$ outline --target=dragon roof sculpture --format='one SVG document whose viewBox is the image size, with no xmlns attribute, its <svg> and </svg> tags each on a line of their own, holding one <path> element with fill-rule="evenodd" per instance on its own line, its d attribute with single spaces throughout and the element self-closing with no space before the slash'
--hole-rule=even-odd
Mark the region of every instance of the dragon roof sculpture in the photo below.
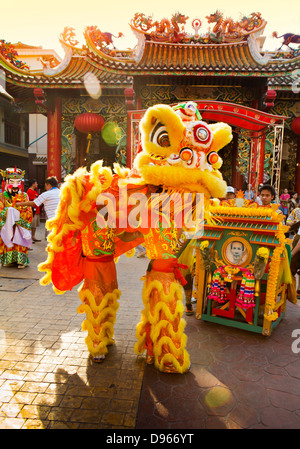
<svg viewBox="0 0 300 449">
<path fill-rule="evenodd" d="M 184 26 L 190 18 L 178 12 L 172 15 L 171 20 L 163 18 L 159 21 L 153 21 L 151 16 L 146 16 L 142 13 L 136 13 L 130 24 L 133 30 L 143 33 L 146 37 L 146 39 L 158 42 L 175 43 L 213 43 L 238 42 L 246 39 L 249 34 L 256 33 L 263 30 L 267 23 L 260 15 L 262 14 L 253 12 L 250 16 L 243 16 L 240 21 L 235 21 L 231 18 L 225 18 L 222 12 L 218 10 L 206 17 L 208 24 L 214 24 L 213 29 L 201 35 L 199 33 L 199 29 L 202 25 L 200 19 L 193 19 L 192 26 L 195 32 L 193 35 L 186 32 Z"/>
</svg>

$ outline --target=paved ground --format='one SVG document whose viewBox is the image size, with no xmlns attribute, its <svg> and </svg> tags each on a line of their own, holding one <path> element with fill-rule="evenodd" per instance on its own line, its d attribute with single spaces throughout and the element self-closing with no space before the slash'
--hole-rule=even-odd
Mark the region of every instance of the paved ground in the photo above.
<svg viewBox="0 0 300 449">
<path fill-rule="evenodd" d="M 82 429 L 181 429 L 266 428 L 300 428 L 300 355 L 291 349 L 300 350 L 300 315 L 300 307 L 288 304 L 286 317 L 275 330 L 270 338 L 197 320 L 193 317 L 187 317 L 188 348 L 192 363 L 191 371 L 185 375 L 169 375 L 157 372 L 153 367 L 145 365 L 144 357 L 137 357 L 133 351 L 136 324 L 139 320 L 142 307 L 140 278 L 146 270 L 147 259 L 121 257 L 118 266 L 119 286 L 122 292 L 115 331 L 115 343 L 103 364 L 95 365 L 90 361 L 84 341 L 86 333 L 80 330 L 84 315 L 78 315 L 76 309 L 80 302 L 76 291 L 57 296 L 50 287 L 40 287 L 39 282 L 40 275 L 35 266 L 45 259 L 45 241 L 34 245 L 30 254 L 31 266 L 25 269 L 1 268 L 0 277 L 0 429 L 55 429 L 59 428 Z M 42 227 L 37 236 L 44 237 Z"/>
</svg>

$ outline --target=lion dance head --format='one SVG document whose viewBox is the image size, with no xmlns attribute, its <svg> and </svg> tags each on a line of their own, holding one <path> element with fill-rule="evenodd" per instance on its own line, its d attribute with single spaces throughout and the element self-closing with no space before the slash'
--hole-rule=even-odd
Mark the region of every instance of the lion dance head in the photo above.
<svg viewBox="0 0 300 449">
<path fill-rule="evenodd" d="M 222 160 L 217 152 L 232 140 L 231 126 L 221 122 L 210 124 L 203 121 L 195 103 L 189 102 L 174 107 L 160 104 L 149 108 L 140 123 L 142 151 L 136 157 L 134 165 L 146 183 L 160 185 L 167 190 L 175 190 L 181 192 L 190 192 L 203 193 L 206 199 L 224 197 L 226 193 L 226 184 L 219 170 L 222 164 Z"/>
</svg>

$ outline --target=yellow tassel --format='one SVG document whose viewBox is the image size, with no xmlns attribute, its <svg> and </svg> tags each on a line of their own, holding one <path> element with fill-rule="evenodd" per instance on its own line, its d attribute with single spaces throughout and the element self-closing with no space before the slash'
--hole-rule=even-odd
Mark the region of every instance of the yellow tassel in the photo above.
<svg viewBox="0 0 300 449">
<path fill-rule="evenodd" d="M 87 154 L 89 153 L 90 145 L 92 137 L 93 136 L 89 133 L 87 136 L 88 145 L 87 146 L 86 152 Z"/>
</svg>

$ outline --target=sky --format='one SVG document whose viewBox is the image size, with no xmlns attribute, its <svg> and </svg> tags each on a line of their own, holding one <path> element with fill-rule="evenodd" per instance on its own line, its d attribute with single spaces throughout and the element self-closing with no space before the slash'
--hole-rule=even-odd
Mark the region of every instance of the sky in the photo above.
<svg viewBox="0 0 300 449">
<path fill-rule="evenodd" d="M 193 0 L 186 2 L 182 0 L 113 0 L 87 0 L 79 2 L 78 0 L 52 0 L 48 1 L 38 0 L 13 0 L 9 1 L 1 0 L 0 38 L 8 42 L 15 43 L 19 41 L 28 45 L 41 46 L 45 49 L 54 49 L 62 59 L 65 53 L 59 41 L 59 36 L 66 26 L 73 27 L 80 47 L 85 43 L 83 33 L 86 26 L 96 26 L 103 32 L 109 32 L 116 35 L 120 32 L 124 33 L 124 38 L 114 39 L 114 43 L 117 49 L 133 48 L 137 41 L 129 25 L 131 20 L 136 12 L 143 13 L 147 16 L 152 16 L 154 20 L 169 19 L 175 12 L 179 12 L 189 17 L 185 30 L 192 33 L 191 22 L 196 18 L 200 19 L 202 23 L 199 33 L 203 34 L 209 29 L 205 16 L 213 13 L 218 9 L 222 11 L 225 17 L 230 17 L 236 21 L 240 20 L 243 15 L 249 16 L 253 12 L 260 12 L 263 18 L 268 22 L 264 32 L 265 39 L 264 50 L 274 50 L 281 46 L 281 39 L 272 38 L 273 31 L 277 31 L 279 36 L 289 32 L 300 34 L 300 0 L 287 0 L 283 2 L 276 0 L 252 0 L 248 2 L 239 0 L 211 0 L 204 2 Z"/>
</svg>

